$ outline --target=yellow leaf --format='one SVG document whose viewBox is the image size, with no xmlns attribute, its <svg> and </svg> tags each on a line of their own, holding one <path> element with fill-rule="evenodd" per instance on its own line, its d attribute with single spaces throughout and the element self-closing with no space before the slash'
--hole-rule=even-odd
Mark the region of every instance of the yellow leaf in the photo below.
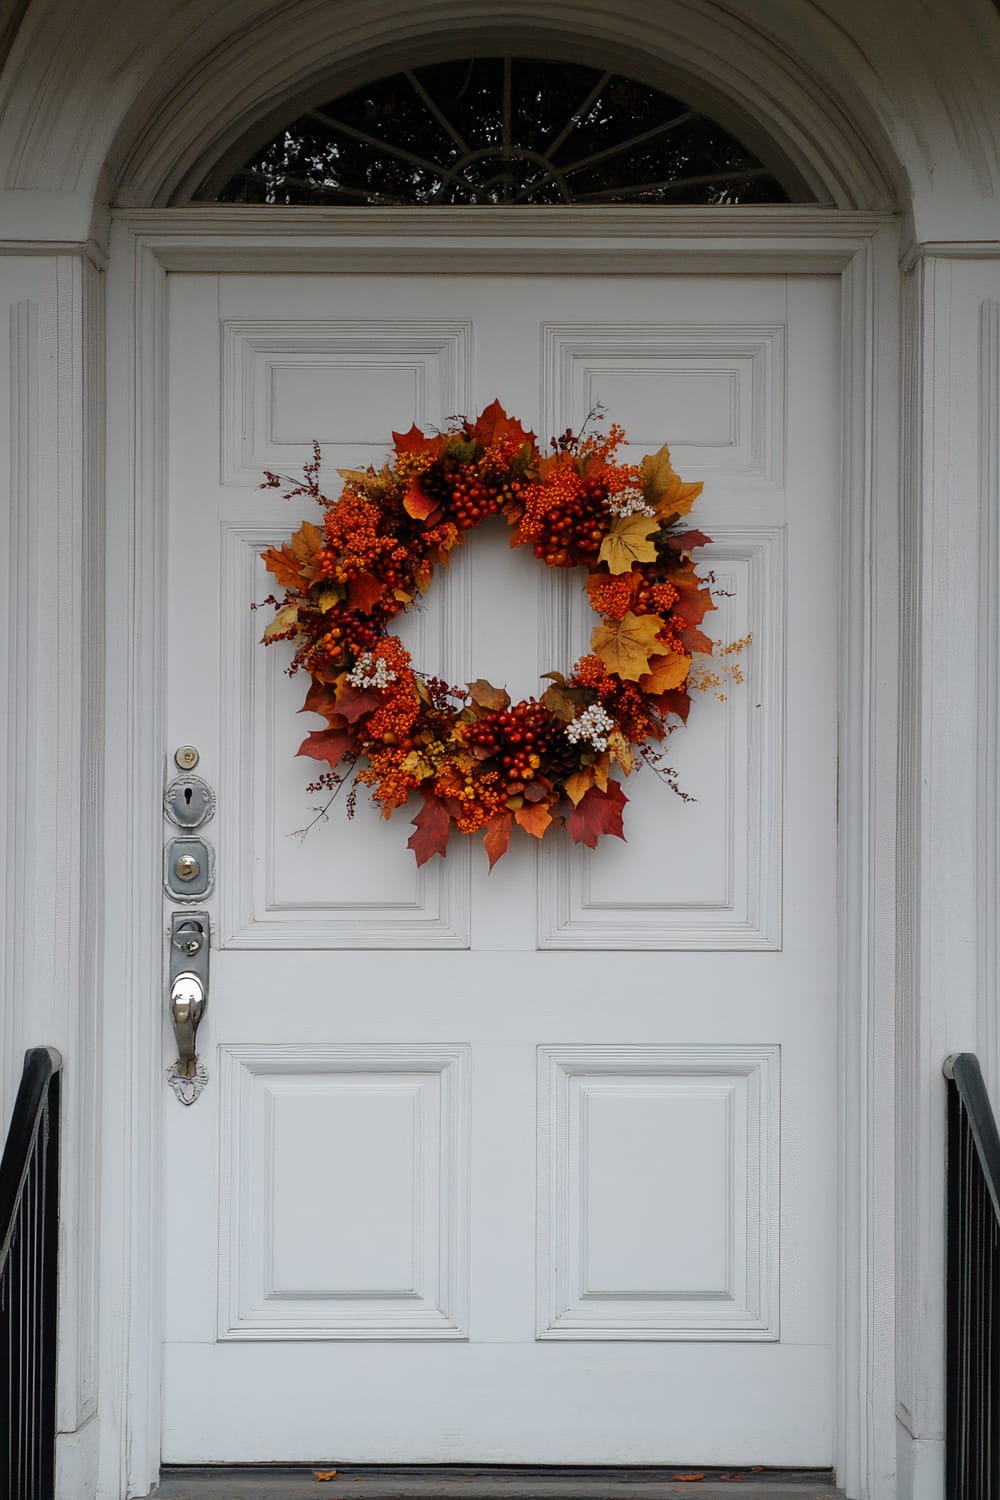
<svg viewBox="0 0 1000 1500">
<path fill-rule="evenodd" d="M 649 658 L 662 651 L 662 644 L 656 639 L 664 623 L 656 615 L 636 616 L 630 610 L 621 621 L 605 623 L 595 628 L 591 638 L 591 647 L 610 672 L 625 680 L 637 681 L 649 671 Z"/>
<path fill-rule="evenodd" d="M 417 750 L 412 750 L 407 754 L 402 763 L 402 769 L 408 774 L 421 781 L 435 774 L 435 767 L 432 761 Z"/>
<path fill-rule="evenodd" d="M 656 557 L 656 547 L 649 538 L 651 533 L 659 530 L 660 524 L 658 518 L 635 514 L 616 518 L 602 544 L 598 560 L 606 562 L 612 574 L 622 574 L 630 571 L 636 562 L 654 561 Z"/>
<path fill-rule="evenodd" d="M 661 657 L 655 657 L 651 660 L 649 672 L 640 679 L 640 686 L 645 693 L 655 695 L 680 686 L 687 678 L 691 665 L 691 657 L 683 654 L 671 653 Z"/>
<path fill-rule="evenodd" d="M 339 601 L 341 596 L 337 590 L 331 589 L 327 589 L 320 593 L 317 598 L 317 602 L 320 610 L 323 613 L 329 612 Z"/>
<path fill-rule="evenodd" d="M 686 515 L 703 490 L 703 483 L 684 483 L 676 474 L 667 489 L 654 503 L 658 517 L 680 517 Z"/>
<path fill-rule="evenodd" d="M 594 774 L 593 767 L 586 767 L 573 772 L 565 781 L 565 791 L 575 807 L 594 783 Z"/>
<path fill-rule="evenodd" d="M 426 560 L 422 560 L 417 566 L 414 573 L 414 578 L 417 586 L 421 593 L 426 593 L 431 583 L 432 571 L 430 565 Z"/>
<path fill-rule="evenodd" d="M 655 453 L 644 457 L 640 466 L 640 474 L 643 496 L 648 504 L 655 504 L 677 477 L 672 465 L 668 446 L 664 445 Z"/>
<path fill-rule="evenodd" d="M 614 729 L 608 736 L 608 748 L 613 758 L 621 768 L 625 775 L 630 775 L 636 764 L 635 756 L 628 741 L 620 729 Z"/>
<path fill-rule="evenodd" d="M 592 767 L 595 785 L 602 791 L 606 792 L 608 788 L 610 761 L 610 756 L 605 752 L 598 756 Z"/>
<path fill-rule="evenodd" d="M 338 468 L 336 472 L 347 484 L 363 488 L 369 483 L 374 476 L 374 471 L 370 469 L 366 471 L 352 468 Z"/>
<path fill-rule="evenodd" d="M 393 592 L 393 597 L 397 600 L 405 604 L 412 602 L 413 596 L 409 592 L 402 588 L 396 588 Z"/>
<path fill-rule="evenodd" d="M 265 642 L 284 636 L 298 624 L 298 606 L 291 604 L 283 607 L 265 629 L 262 639 Z"/>
</svg>

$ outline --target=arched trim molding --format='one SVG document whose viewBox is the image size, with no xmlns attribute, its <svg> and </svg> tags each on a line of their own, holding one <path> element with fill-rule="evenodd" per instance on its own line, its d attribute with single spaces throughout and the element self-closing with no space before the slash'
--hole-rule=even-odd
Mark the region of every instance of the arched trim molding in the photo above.
<svg viewBox="0 0 1000 1500">
<path fill-rule="evenodd" d="M 309 0 L 290 11 L 267 15 L 196 59 L 182 46 L 125 117 L 109 156 L 118 205 L 159 208 L 191 201 L 225 164 L 244 158 L 307 104 L 347 91 L 382 74 L 428 62 L 509 50 L 513 35 L 523 56 L 558 57 L 635 76 L 713 116 L 780 174 L 783 184 L 799 197 L 843 209 L 881 210 L 897 205 L 898 162 L 890 142 L 863 98 L 838 98 L 828 78 L 752 24 L 708 0 L 661 0 L 615 13 L 588 0 L 556 0 L 542 8 L 524 3 L 487 12 L 479 0 L 446 0 L 432 7 L 407 0 L 390 0 L 376 9 Z"/>
</svg>

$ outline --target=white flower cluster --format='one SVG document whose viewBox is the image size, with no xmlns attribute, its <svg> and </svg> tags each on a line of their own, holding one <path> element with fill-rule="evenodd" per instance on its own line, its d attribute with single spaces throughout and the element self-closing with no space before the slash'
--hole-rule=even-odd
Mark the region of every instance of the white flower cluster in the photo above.
<svg viewBox="0 0 1000 1500">
<path fill-rule="evenodd" d="M 607 750 L 608 742 L 607 736 L 614 728 L 614 722 L 600 705 L 595 703 L 589 706 L 575 717 L 566 727 L 565 733 L 573 744 L 585 739 L 597 751 Z"/>
<path fill-rule="evenodd" d="M 656 513 L 654 509 L 645 503 L 642 492 L 637 486 L 629 486 L 609 496 L 607 502 L 609 510 L 617 516 L 624 517 L 635 514 L 640 514 L 652 518 Z"/>
<path fill-rule="evenodd" d="M 384 659 L 375 657 L 372 652 L 365 652 L 359 658 L 354 668 L 348 675 L 348 681 L 351 685 L 361 689 L 370 688 L 383 689 L 397 680 L 397 674 L 388 667 Z"/>
</svg>

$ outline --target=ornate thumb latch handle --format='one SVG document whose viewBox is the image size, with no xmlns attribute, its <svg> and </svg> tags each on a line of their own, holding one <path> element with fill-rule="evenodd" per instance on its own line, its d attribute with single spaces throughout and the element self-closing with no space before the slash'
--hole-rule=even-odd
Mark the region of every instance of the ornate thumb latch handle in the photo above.
<svg viewBox="0 0 1000 1500">
<path fill-rule="evenodd" d="M 203 912 L 177 912 L 172 914 L 170 941 L 170 984 L 169 997 L 170 1013 L 178 1048 L 178 1058 L 168 1071 L 168 1080 L 178 1100 L 186 1106 L 196 1101 L 207 1082 L 207 1073 L 196 1052 L 196 1033 L 206 1008 L 208 997 L 210 922 L 208 914 Z"/>
</svg>

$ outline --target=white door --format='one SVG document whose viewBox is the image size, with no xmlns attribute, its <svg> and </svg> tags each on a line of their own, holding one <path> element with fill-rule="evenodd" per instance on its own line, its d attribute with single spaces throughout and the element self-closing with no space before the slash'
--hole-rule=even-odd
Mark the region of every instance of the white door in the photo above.
<svg viewBox="0 0 1000 1500">
<path fill-rule="evenodd" d="M 170 291 L 168 746 L 196 744 L 219 811 L 203 831 L 217 852 L 210 1004 L 198 1038 L 209 1086 L 189 1109 L 163 1090 L 166 1141 L 164 1459 L 171 1462 L 285 1460 L 827 1464 L 832 1460 L 835 1225 L 835 805 L 838 554 L 838 290 L 827 278 L 553 276 L 172 277 Z M 744 686 L 698 701 L 668 752 L 689 803 L 644 769 L 627 782 L 626 843 L 605 838 L 594 852 L 520 835 L 491 875 L 481 846 L 453 837 L 447 860 L 414 867 L 408 811 L 383 822 L 362 797 L 352 822 L 339 807 L 299 839 L 319 799 L 304 790 L 317 767 L 294 753 L 316 718 L 298 715 L 307 681 L 283 674 L 292 648 L 256 644 L 270 615 L 249 610 L 273 589 L 258 556 L 311 513 L 258 486 L 262 468 L 294 473 L 319 439 L 328 489 L 338 467 L 383 462 L 390 432 L 476 412 L 495 396 L 543 438 L 578 425 L 597 399 L 629 430 L 632 460 L 669 440 L 679 473 L 706 486 L 693 520 L 715 538 L 719 638 L 752 635 Z M 476 531 L 403 631 L 419 666 L 454 683 L 483 676 L 523 697 L 586 650 L 592 623 L 578 576 L 556 575 L 508 542 L 500 522 Z"/>
</svg>

